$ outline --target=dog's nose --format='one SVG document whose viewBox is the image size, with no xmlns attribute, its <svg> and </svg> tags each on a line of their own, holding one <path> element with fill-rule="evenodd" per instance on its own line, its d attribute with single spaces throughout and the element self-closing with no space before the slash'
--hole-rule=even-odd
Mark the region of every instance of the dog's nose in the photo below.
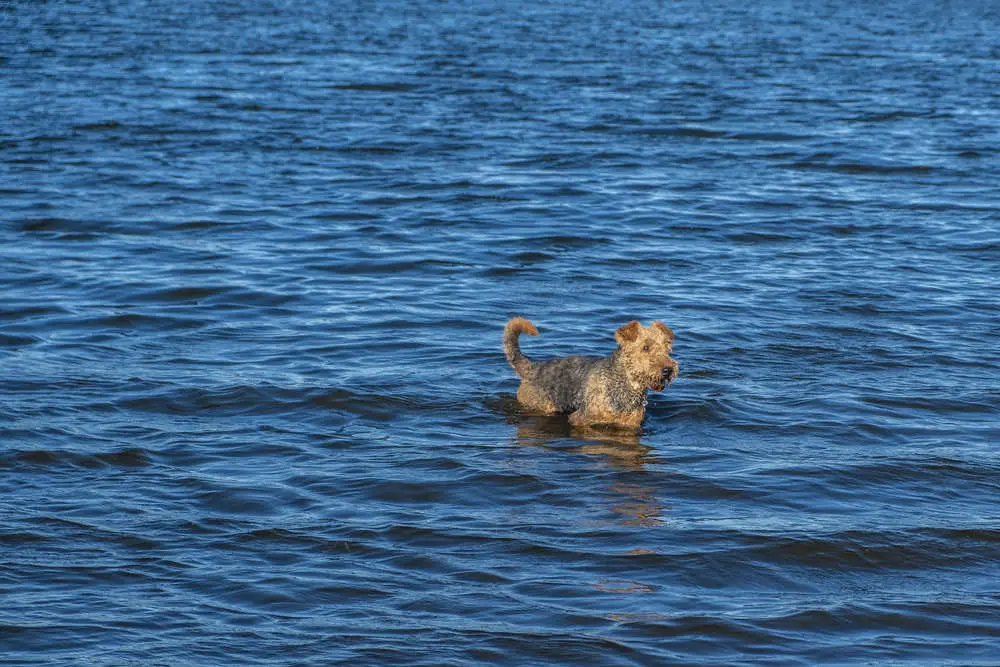
<svg viewBox="0 0 1000 667">
<path fill-rule="evenodd" d="M 678 366 L 675 361 L 669 366 L 665 367 L 662 372 L 662 378 L 665 379 L 668 383 L 673 381 L 677 377 L 679 370 Z"/>
</svg>

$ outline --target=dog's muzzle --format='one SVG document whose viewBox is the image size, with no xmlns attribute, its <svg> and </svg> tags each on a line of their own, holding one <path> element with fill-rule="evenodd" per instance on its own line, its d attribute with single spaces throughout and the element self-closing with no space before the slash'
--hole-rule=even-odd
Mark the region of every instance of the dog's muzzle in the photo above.
<svg viewBox="0 0 1000 667">
<path fill-rule="evenodd" d="M 679 372 L 679 368 L 677 362 L 672 362 L 672 364 L 664 368 L 659 379 L 653 383 L 652 388 L 657 391 L 661 391 L 671 384 L 676 378 Z"/>
</svg>

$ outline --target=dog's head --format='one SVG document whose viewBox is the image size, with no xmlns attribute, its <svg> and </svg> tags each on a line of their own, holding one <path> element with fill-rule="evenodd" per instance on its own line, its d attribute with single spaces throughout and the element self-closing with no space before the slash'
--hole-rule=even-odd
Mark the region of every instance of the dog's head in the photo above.
<svg viewBox="0 0 1000 667">
<path fill-rule="evenodd" d="M 677 377 L 679 369 L 677 362 L 670 356 L 674 340 L 673 331 L 661 322 L 655 321 L 648 328 L 634 320 L 615 331 L 615 337 L 622 352 L 622 362 L 630 379 L 637 384 L 656 391 L 662 391 Z"/>
</svg>

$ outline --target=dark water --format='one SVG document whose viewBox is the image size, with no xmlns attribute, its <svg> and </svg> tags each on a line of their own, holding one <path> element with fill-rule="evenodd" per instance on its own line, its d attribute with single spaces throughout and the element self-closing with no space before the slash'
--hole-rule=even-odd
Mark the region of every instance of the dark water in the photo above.
<svg viewBox="0 0 1000 667">
<path fill-rule="evenodd" d="M 510 664 L 1000 664 L 1000 9 L 987 3 L 919 1 L 876 10 L 844 3 L 460 2 L 85 2 L 0 2 L 0 660 L 6 664 Z M 520 415 L 512 398 L 517 383 L 499 351 L 502 324 L 515 313 L 532 319 L 543 335 L 523 342 L 529 356 L 610 352 L 613 329 L 633 318 L 663 320 L 676 330 L 680 380 L 651 400 L 644 432 L 637 438 L 573 438 L 564 421 Z"/>
</svg>

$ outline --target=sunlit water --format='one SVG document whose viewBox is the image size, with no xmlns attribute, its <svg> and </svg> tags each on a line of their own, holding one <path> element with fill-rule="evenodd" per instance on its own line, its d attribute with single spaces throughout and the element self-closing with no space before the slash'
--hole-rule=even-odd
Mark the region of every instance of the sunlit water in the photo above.
<svg viewBox="0 0 1000 667">
<path fill-rule="evenodd" d="M 995 664 L 1000 657 L 1000 301 L 1000 14 L 987 4 L 918 2 L 861 10 L 852 3 L 527 3 L 93 2 L 0 3 L 0 656 L 4 664 L 577 664 L 581 665 L 907 663 Z M 521 340 L 530 357 L 611 352 L 614 329 L 632 319 L 662 319 L 676 331 L 680 379 L 651 400 L 644 430 L 638 438 L 576 438 L 562 419 L 520 415 L 499 336 L 512 314 L 531 318 L 543 336 Z"/>
</svg>

